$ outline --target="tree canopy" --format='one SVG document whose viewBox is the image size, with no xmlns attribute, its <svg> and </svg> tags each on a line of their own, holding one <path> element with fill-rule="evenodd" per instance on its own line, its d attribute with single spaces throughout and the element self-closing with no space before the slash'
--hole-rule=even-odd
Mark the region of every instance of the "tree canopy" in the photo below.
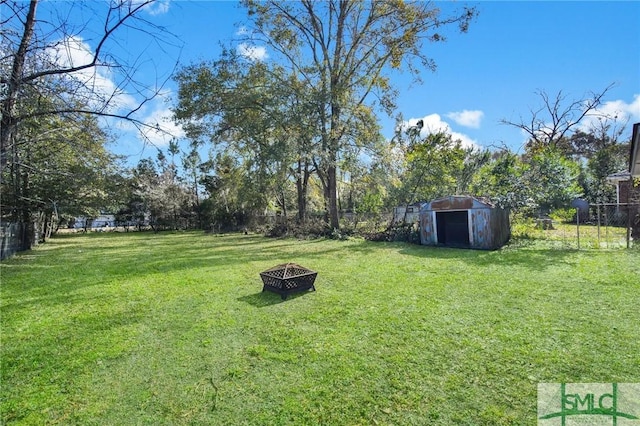
<svg viewBox="0 0 640 426">
<path fill-rule="evenodd" d="M 307 180 L 311 165 L 322 185 L 328 222 L 331 228 L 339 228 L 338 195 L 338 171 L 340 163 L 348 158 L 353 147 L 370 146 L 378 140 L 374 109 L 381 109 L 389 114 L 393 112 L 395 91 L 385 73 L 402 68 L 407 69 L 418 79 L 421 71 L 435 68 L 435 60 L 428 55 L 427 43 L 444 41 L 448 27 L 455 26 L 465 33 L 476 12 L 470 7 L 446 17 L 433 3 L 423 2 L 353 1 L 301 2 L 257 1 L 247 0 L 242 3 L 247 8 L 250 24 L 243 43 L 265 43 L 274 59 L 270 64 L 263 64 L 253 58 L 254 64 L 238 65 L 238 56 L 228 61 L 229 55 L 216 63 L 196 65 L 198 77 L 183 79 L 189 72 L 182 72 L 177 80 L 182 79 L 181 93 L 189 93 L 190 99 L 180 95 L 177 118 L 192 122 L 192 129 L 201 127 L 204 118 L 218 114 L 224 108 L 225 120 L 215 123 L 220 131 L 229 131 L 232 116 L 238 111 L 242 123 L 254 123 L 261 129 L 252 135 L 262 135 L 277 122 L 284 133 L 270 135 L 271 143 L 282 143 L 281 153 L 293 152 L 294 172 L 303 182 Z M 274 96 L 275 108 L 263 96 L 255 95 L 255 87 L 265 88 L 286 87 L 285 92 Z M 235 80 L 233 91 L 225 84 L 239 72 L 245 82 Z M 254 70 L 267 76 L 267 86 L 258 84 L 259 79 Z M 256 137 L 246 134 L 235 134 L 237 140 L 248 141 Z M 277 107 L 286 108 L 285 114 L 274 114 Z M 256 144 L 253 152 L 258 157 L 262 145 Z M 284 101 L 289 95 L 294 95 L 294 104 Z M 234 98 L 227 103 L 222 97 L 226 94 Z M 305 196 L 299 191 L 300 207 Z M 268 124 L 257 117 L 261 115 L 268 120 Z M 238 102 L 245 106 L 238 109 Z"/>
<path fill-rule="evenodd" d="M 2 201 L 2 219 L 30 224 L 43 214 L 41 207 L 53 203 L 70 206 L 68 213 L 77 212 L 101 191 L 96 185 L 105 181 L 96 177 L 106 170 L 110 158 L 104 152 L 108 137 L 100 128 L 102 118 L 123 119 L 139 127 L 150 126 L 135 118 L 134 113 L 161 91 L 162 83 L 152 88 L 137 79 L 139 57 L 128 61 L 113 51 L 123 30 L 137 31 L 162 43 L 173 42 L 170 35 L 142 17 L 142 11 L 154 1 L 69 2 L 62 7 L 92 13 L 61 13 L 39 16 L 39 0 L 2 2 L 3 20 L 0 29 L 0 84 L 2 91 L 0 102 L 0 173 L 4 194 Z M 93 191 L 78 191 L 85 183 L 94 185 Z M 76 183 L 69 182 L 69 173 L 76 175 Z M 33 243 L 33 234 L 30 229 L 27 244 Z M 109 73 L 110 85 L 103 79 L 105 73 Z M 81 21 L 73 21 L 72 16 L 82 16 Z M 59 198 L 65 190 L 65 203 Z M 59 195 L 49 193 L 56 187 Z"/>
</svg>

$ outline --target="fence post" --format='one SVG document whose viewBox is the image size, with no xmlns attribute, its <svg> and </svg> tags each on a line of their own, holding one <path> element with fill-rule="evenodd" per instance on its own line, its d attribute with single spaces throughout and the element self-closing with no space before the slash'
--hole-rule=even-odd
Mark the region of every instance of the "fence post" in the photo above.
<svg viewBox="0 0 640 426">
<path fill-rule="evenodd" d="M 576 215 L 577 221 L 576 219 L 577 225 L 577 247 L 579 251 L 580 249 L 580 209 L 578 208 L 576 208 Z"/>
<path fill-rule="evenodd" d="M 600 223 L 601 219 L 600 212 L 600 204 L 597 204 L 597 234 L 598 248 L 600 248 L 601 244 L 600 240 L 601 236 L 600 229 Z"/>
<path fill-rule="evenodd" d="M 608 231 L 609 227 L 608 210 L 607 206 L 605 206 L 604 218 L 605 222 L 605 238 L 607 246 L 608 249 L 609 247 L 609 238 Z"/>
<path fill-rule="evenodd" d="M 630 248 L 631 230 L 631 219 L 632 215 L 631 204 L 627 202 L 627 214 L 626 239 L 626 248 L 628 249 Z"/>
</svg>

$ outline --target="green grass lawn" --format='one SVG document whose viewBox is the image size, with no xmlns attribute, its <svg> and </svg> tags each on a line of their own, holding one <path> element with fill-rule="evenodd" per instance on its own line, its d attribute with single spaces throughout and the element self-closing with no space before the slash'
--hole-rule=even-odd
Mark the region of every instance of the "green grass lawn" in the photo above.
<svg viewBox="0 0 640 426">
<path fill-rule="evenodd" d="M 278 240 L 249 235 L 214 236 L 196 233 L 66 235 L 1 264 L 1 423 L 109 425 L 138 424 L 293 425 L 536 424 L 536 395 L 538 382 L 640 382 L 640 252 L 636 250 L 550 250 L 536 243 L 516 244 L 494 252 L 421 247 L 399 243 L 374 243 L 358 240 Z M 305 292 L 282 301 L 277 294 L 263 292 L 258 272 L 291 260 L 319 272 L 315 292 Z"/>
<path fill-rule="evenodd" d="M 556 221 L 553 225 L 554 229 L 544 230 L 535 226 L 535 222 L 514 224 L 511 228 L 515 235 L 544 242 L 548 248 L 575 249 L 618 249 L 627 247 L 627 228 L 623 227 L 610 226 L 584 225 L 576 226 L 576 224 L 563 223 Z M 629 246 L 634 248 L 634 242 L 630 238 Z M 640 247 L 640 244 L 635 243 L 635 248 Z"/>
</svg>

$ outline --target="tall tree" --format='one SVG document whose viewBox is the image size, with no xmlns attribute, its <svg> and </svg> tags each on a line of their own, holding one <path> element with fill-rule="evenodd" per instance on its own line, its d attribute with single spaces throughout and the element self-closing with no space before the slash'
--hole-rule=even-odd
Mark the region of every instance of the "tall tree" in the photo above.
<svg viewBox="0 0 640 426">
<path fill-rule="evenodd" d="M 536 152 L 529 160 L 529 167 L 526 171 L 524 178 L 528 185 L 531 197 L 539 208 L 541 214 L 547 214 L 554 209 L 569 208 L 572 200 L 582 195 L 582 190 L 577 182 L 580 171 L 579 165 L 566 157 L 556 149 L 549 148 Z"/>
<path fill-rule="evenodd" d="M 203 177 L 202 181 L 203 185 L 210 196 L 201 203 L 203 219 L 207 228 L 215 230 L 233 230 L 247 225 L 251 215 L 261 207 L 264 209 L 263 200 L 264 194 L 261 194 L 259 188 L 253 179 L 253 174 L 247 172 L 245 165 L 240 163 L 237 158 L 226 153 L 219 153 L 212 163 L 213 167 L 212 173 Z"/>
<path fill-rule="evenodd" d="M 567 139 L 568 151 L 571 157 L 582 163 L 586 163 L 581 180 L 585 195 L 591 202 L 616 202 L 614 187 L 607 182 L 607 176 L 626 169 L 628 164 L 629 148 L 629 141 L 623 142 L 619 140 L 624 132 L 626 123 L 619 122 L 616 117 L 605 117 L 596 119 L 587 131 L 577 131 L 571 137 Z"/>
<path fill-rule="evenodd" d="M 554 209 L 568 208 L 573 199 L 583 194 L 578 182 L 580 168 L 577 163 L 565 157 L 559 150 L 548 148 L 528 155 L 519 156 L 506 149 L 493 154 L 491 161 L 482 166 L 472 181 L 471 189 L 476 194 L 490 199 L 501 207 L 519 211 L 529 215 L 547 214 Z"/>
<path fill-rule="evenodd" d="M 162 229 L 175 229 L 188 227 L 192 213 L 192 206 L 190 202 L 189 190 L 176 178 L 176 171 L 172 164 L 166 161 L 166 156 L 159 152 L 157 164 L 148 158 L 141 160 L 133 171 L 133 189 L 126 213 L 139 223 L 148 222 L 155 231 Z"/>
<path fill-rule="evenodd" d="M 392 111 L 394 92 L 384 71 L 407 67 L 417 78 L 420 67 L 415 66 L 416 62 L 424 68 L 435 69 L 435 62 L 428 56 L 425 43 L 443 41 L 442 29 L 456 23 L 463 32 L 467 30 L 470 21 L 475 15 L 475 10 L 465 8 L 461 13 L 445 16 L 431 2 L 363 1 L 332 0 L 325 2 L 306 0 L 295 2 L 244 0 L 255 28 L 247 32 L 252 43 L 265 42 L 291 71 L 300 76 L 309 92 L 314 94 L 319 122 L 318 130 L 321 144 L 321 154 L 317 161 L 317 170 L 324 186 L 330 227 L 339 228 L 339 217 L 337 192 L 338 164 L 348 138 L 349 129 L 360 119 L 359 112 L 362 106 L 376 102 L 388 112 Z"/>
<path fill-rule="evenodd" d="M 182 160 L 188 184 L 191 188 L 190 193 L 193 205 L 193 209 L 196 215 L 198 228 L 202 229 L 203 225 L 202 221 L 200 205 L 200 198 L 199 183 L 203 167 L 203 163 L 199 154 L 197 145 L 192 145 L 190 151 L 186 153 Z"/>
<path fill-rule="evenodd" d="M 293 177 L 296 185 L 299 220 L 306 218 L 307 195 L 309 180 L 314 170 L 313 163 L 316 147 L 314 109 L 300 81 L 293 75 L 285 75 L 282 68 L 277 65 L 251 61 L 225 50 L 219 60 L 185 67 L 175 77 L 179 84 L 178 101 L 174 111 L 176 120 L 184 126 L 190 139 L 196 143 L 208 139 L 220 150 L 232 152 L 244 161 L 245 165 L 254 175 L 262 193 L 275 197 L 283 211 L 287 210 L 284 194 Z"/>
<path fill-rule="evenodd" d="M 43 240 L 55 230 L 60 216 L 96 216 L 101 208 L 109 204 L 109 195 L 107 189 L 107 175 L 117 173 L 115 158 L 107 152 L 105 147 L 108 137 L 99 126 L 95 117 L 79 114 L 73 117 L 61 116 L 53 116 L 23 122 L 22 136 L 28 139 L 28 143 L 18 143 L 20 167 L 15 167 L 15 162 L 11 163 L 12 167 L 4 169 L 1 185 L 2 195 L 1 212 L 2 218 L 23 217 L 25 211 L 29 213 L 31 221 L 36 223 L 36 239 Z"/>
<path fill-rule="evenodd" d="M 171 34 L 142 17 L 142 12 L 157 0 L 112 0 L 108 3 L 74 2 L 72 8 L 92 8 L 92 13 L 86 15 L 102 16 L 102 23 L 69 21 L 70 13 L 58 16 L 59 22 L 51 21 L 53 15 L 41 20 L 37 19 L 39 0 L 31 0 L 27 2 L 4 1 L 2 6 L 9 9 L 0 34 L 3 53 L 0 80 L 5 92 L 0 104 L 2 125 L 0 129 L 0 151 L 3 166 L 7 160 L 21 122 L 29 118 L 70 113 L 85 113 L 126 119 L 139 126 L 151 126 L 136 119 L 133 114 L 144 104 L 160 93 L 162 86 L 152 88 L 136 79 L 135 59 L 132 63 L 119 62 L 116 58 L 123 57 L 110 53 L 111 43 L 118 42 L 118 34 L 125 29 L 137 31 L 151 37 L 165 45 L 176 42 L 170 39 Z M 21 102 L 28 91 L 45 95 L 54 95 L 67 101 L 54 106 L 47 104 L 28 109 L 21 108 Z M 95 80 L 101 69 L 120 77 L 114 81 L 115 86 L 108 89 Z M 124 94 L 140 96 L 138 103 L 125 109 L 121 108 Z M 91 51 L 88 47 L 89 40 L 96 47 Z M 104 8 L 101 15 L 95 9 Z M 83 32 L 89 37 L 85 40 Z"/>
<path fill-rule="evenodd" d="M 160 92 L 162 85 L 152 88 L 136 79 L 138 57 L 128 62 L 121 59 L 123 55 L 112 54 L 119 36 L 123 31 L 138 31 L 166 45 L 172 36 L 144 18 L 142 14 L 155 0 L 112 0 L 108 2 L 69 2 L 59 4 L 67 13 L 51 13 L 41 19 L 38 12 L 43 10 L 38 0 L 27 1 L 2 1 L 4 21 L 0 30 L 0 83 L 3 93 L 0 103 L 0 175 L 7 176 L 5 169 L 10 169 L 9 175 L 32 177 L 44 172 L 29 163 L 28 152 L 40 148 L 32 146 L 38 142 L 29 136 L 35 123 L 40 126 L 38 133 L 65 132 L 65 128 L 56 125 L 87 115 L 124 119 L 139 127 L 150 126 L 135 117 L 135 112 Z M 16 199 L 28 198 L 29 180 L 14 178 Z M 9 219 L 31 224 L 34 212 L 26 208 L 13 212 Z M 108 74 L 112 85 L 104 84 L 102 77 Z M 82 16 L 83 21 L 73 21 L 77 16 Z M 88 13 L 70 13 L 74 11 Z"/>
</svg>

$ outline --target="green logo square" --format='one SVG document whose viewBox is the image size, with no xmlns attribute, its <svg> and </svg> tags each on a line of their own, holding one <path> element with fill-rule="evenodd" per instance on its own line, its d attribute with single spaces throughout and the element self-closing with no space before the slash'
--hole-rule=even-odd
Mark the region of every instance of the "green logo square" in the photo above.
<svg viewBox="0 0 640 426">
<path fill-rule="evenodd" d="M 624 426 L 631 425 L 640 426 L 640 383 L 539 383 L 538 388 L 538 426 L 580 426 L 584 425 L 597 426 Z"/>
</svg>

